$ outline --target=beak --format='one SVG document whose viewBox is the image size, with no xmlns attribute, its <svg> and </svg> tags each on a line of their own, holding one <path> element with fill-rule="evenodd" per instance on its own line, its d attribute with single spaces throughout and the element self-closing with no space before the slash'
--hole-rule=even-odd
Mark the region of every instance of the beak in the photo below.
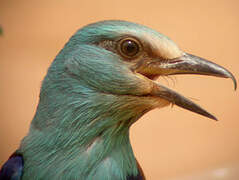
<svg viewBox="0 0 239 180">
<path fill-rule="evenodd" d="M 172 60 L 168 60 L 168 62 L 164 63 L 164 69 L 168 69 L 169 71 L 168 75 L 179 74 L 197 74 L 213 76 L 221 77 L 226 78 L 231 78 L 233 82 L 234 86 L 234 90 L 236 90 L 237 86 L 237 83 L 235 77 L 232 75 L 233 74 L 221 66 L 216 64 L 212 62 L 199 57 L 194 55 L 188 54 L 185 53 L 182 57 L 173 59 Z"/>
<path fill-rule="evenodd" d="M 231 78 L 234 84 L 234 88 L 236 91 L 237 83 L 235 77 L 229 71 L 222 67 L 214 63 L 196 56 L 190 54 L 184 53 L 184 55 L 178 58 L 173 59 L 169 60 L 155 60 L 145 63 L 148 65 L 143 65 L 138 69 L 136 71 L 148 77 L 155 77 L 163 75 L 186 74 L 196 74 L 214 76 L 226 78 Z M 152 96 L 159 97 L 164 99 L 180 107 L 202 115 L 212 119 L 217 120 L 215 117 L 190 100 L 172 90 L 165 87 L 156 82 L 155 81 L 155 85 L 152 91 Z"/>
<path fill-rule="evenodd" d="M 217 118 L 202 108 L 201 107 L 190 100 L 174 91 L 161 85 L 157 83 L 156 82 L 156 86 L 154 87 L 152 92 L 151 95 L 155 97 L 159 97 L 168 101 L 180 107 L 188 110 L 199 114 L 205 116 L 214 120 L 217 120 Z"/>
</svg>

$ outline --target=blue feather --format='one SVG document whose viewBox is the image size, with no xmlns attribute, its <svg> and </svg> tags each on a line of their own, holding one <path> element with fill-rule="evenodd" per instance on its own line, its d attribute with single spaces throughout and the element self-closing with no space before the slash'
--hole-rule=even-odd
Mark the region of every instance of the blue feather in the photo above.
<svg viewBox="0 0 239 180">
<path fill-rule="evenodd" d="M 22 175 L 23 165 L 23 159 L 22 155 L 15 153 L 14 153 L 2 167 L 2 169 L 0 171 L 0 180 L 20 180 Z"/>
</svg>

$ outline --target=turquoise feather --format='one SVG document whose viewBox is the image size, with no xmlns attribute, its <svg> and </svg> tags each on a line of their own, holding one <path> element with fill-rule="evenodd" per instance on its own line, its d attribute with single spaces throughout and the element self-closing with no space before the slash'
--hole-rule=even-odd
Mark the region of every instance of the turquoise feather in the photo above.
<svg viewBox="0 0 239 180">
<path fill-rule="evenodd" d="M 180 94 L 161 85 L 153 79 L 158 77 L 176 74 L 195 74 L 208 75 L 232 79 L 236 90 L 237 84 L 235 77 L 226 69 L 205 59 L 181 51 L 176 44 L 167 37 L 147 27 L 133 23 L 122 21 L 103 21 L 84 27 L 75 33 L 52 63 L 42 84 L 39 104 L 28 134 L 23 140 L 18 151 L 11 156 L 0 171 L 0 180 L 85 180 L 145 180 L 144 176 L 136 160 L 130 143 L 129 132 L 131 125 L 147 112 L 155 108 L 161 108 L 171 103 L 183 108 L 215 120 L 216 118 L 205 110 Z"/>
<path fill-rule="evenodd" d="M 105 21 L 85 27 L 77 32 L 70 40 L 56 58 L 49 69 L 41 87 L 40 100 L 36 114 L 32 122 L 29 133 L 22 141 L 19 151 L 24 154 L 24 167 L 23 180 L 33 179 L 38 180 L 42 179 L 73 180 L 85 179 L 88 180 L 102 180 L 106 179 L 125 180 L 129 175 L 136 176 L 139 172 L 129 139 L 129 129 L 131 125 L 145 113 L 154 108 L 150 100 L 134 96 L 146 93 L 141 79 L 133 75 L 126 62 L 121 59 L 119 55 L 95 45 L 103 39 L 112 39 L 131 32 L 127 31 L 132 27 L 133 31 L 138 33 L 146 31 L 161 36 L 152 30 L 142 26 L 122 21 Z"/>
</svg>

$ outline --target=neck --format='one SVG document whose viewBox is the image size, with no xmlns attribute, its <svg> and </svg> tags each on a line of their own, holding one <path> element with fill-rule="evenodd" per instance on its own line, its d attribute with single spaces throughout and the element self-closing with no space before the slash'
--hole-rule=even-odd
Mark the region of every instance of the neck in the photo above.
<svg viewBox="0 0 239 180">
<path fill-rule="evenodd" d="M 20 151 L 24 152 L 25 163 L 23 167 L 27 169 L 23 179 L 34 179 L 34 177 L 45 179 L 51 179 L 53 180 L 61 178 L 67 180 L 77 179 L 84 176 L 86 180 L 96 179 L 108 179 L 108 177 L 114 177 L 115 180 L 123 180 L 130 176 L 137 176 L 138 171 L 135 158 L 130 144 L 128 131 L 124 132 L 125 133 L 112 136 L 106 132 L 105 132 L 91 141 L 88 145 L 82 146 L 80 142 L 71 144 L 68 142 L 65 143 L 69 145 L 62 148 L 56 148 L 52 143 L 45 145 L 43 138 L 47 138 L 48 142 L 53 140 L 49 137 L 40 137 L 39 133 L 32 129 L 30 134 L 23 141 Z M 64 136 L 67 132 L 62 132 L 61 135 Z M 78 137 L 70 137 L 73 139 Z"/>
<path fill-rule="evenodd" d="M 58 92 L 56 87 L 53 91 L 48 91 L 47 97 L 42 91 L 39 105 L 35 116 L 32 122 L 30 131 L 21 144 L 20 151 L 24 152 L 25 163 L 23 168 L 28 168 L 32 171 L 27 170 L 24 175 L 25 179 L 32 179 L 37 173 L 37 177 L 41 177 L 47 179 L 59 179 L 59 176 L 63 176 L 67 170 L 67 176 L 62 179 L 76 179 L 80 177 L 88 177 L 85 179 L 97 179 L 98 176 L 105 180 L 108 177 L 116 177 L 113 179 L 126 179 L 127 176 L 134 175 L 138 173 L 136 162 L 129 139 L 129 126 L 145 113 L 145 104 L 140 105 L 136 100 L 133 104 L 135 97 L 125 96 L 119 97 L 108 94 L 100 94 L 93 91 L 89 92 L 87 96 L 76 94 L 69 96 L 64 92 Z"/>
</svg>

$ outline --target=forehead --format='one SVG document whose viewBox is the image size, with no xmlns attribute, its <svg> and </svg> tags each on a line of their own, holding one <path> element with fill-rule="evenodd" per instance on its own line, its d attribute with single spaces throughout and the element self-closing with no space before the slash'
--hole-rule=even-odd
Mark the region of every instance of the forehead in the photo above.
<svg viewBox="0 0 239 180">
<path fill-rule="evenodd" d="M 157 33 L 153 33 L 149 31 L 139 31 L 134 33 L 136 34 L 136 37 L 138 37 L 147 44 L 153 53 L 157 56 L 161 57 L 165 59 L 171 59 L 179 57 L 183 55 L 183 53 L 179 48 L 172 40 L 165 36 L 161 34 Z"/>
<path fill-rule="evenodd" d="M 139 40 L 147 44 L 154 54 L 163 58 L 167 59 L 171 59 L 182 56 L 183 53 L 175 43 L 170 39 L 166 36 L 156 31 L 145 26 L 125 21 L 104 21 L 92 24 L 91 24 L 82 29 L 84 32 L 84 28 L 91 36 L 92 37 L 101 37 L 108 38 L 112 39 L 127 35 L 131 35 L 135 37 Z"/>
</svg>

